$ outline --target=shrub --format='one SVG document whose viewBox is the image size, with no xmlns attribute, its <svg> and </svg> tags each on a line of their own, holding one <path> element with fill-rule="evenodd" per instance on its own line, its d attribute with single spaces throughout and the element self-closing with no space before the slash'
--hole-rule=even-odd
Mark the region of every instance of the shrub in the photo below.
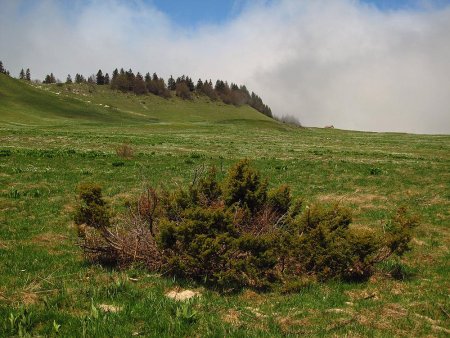
<svg viewBox="0 0 450 338">
<path fill-rule="evenodd" d="M 224 183 L 224 187 L 223 196 L 225 204 L 229 207 L 235 205 L 249 208 L 249 210 L 253 212 L 260 208 L 266 201 L 267 195 L 267 182 L 261 180 L 259 173 L 254 169 L 250 167 L 248 160 L 242 160 L 234 165 L 230 170 L 227 178 Z"/>
<path fill-rule="evenodd" d="M 146 189 L 136 204 L 129 207 L 129 214 L 121 217 L 118 223 L 110 229 L 98 224 L 96 211 L 104 206 L 99 188 L 95 186 L 88 186 L 80 190 L 80 198 L 83 202 L 80 213 L 84 222 L 94 226 L 94 232 L 84 238 L 83 246 L 92 260 L 124 267 L 135 262 L 143 263 L 150 270 L 193 280 L 225 291 L 247 287 L 266 289 L 277 283 L 286 283 L 286 293 L 308 283 L 301 281 L 326 280 L 332 278 L 344 280 L 361 280 L 370 276 L 378 263 L 394 255 L 400 256 L 409 249 L 412 228 L 418 224 L 402 207 L 382 232 L 359 226 L 351 226 L 352 218 L 350 210 L 338 204 L 325 205 L 316 204 L 303 208 L 302 200 L 292 198 L 289 186 L 283 185 L 268 191 L 267 183 L 246 159 L 231 167 L 226 178 L 218 182 L 215 167 L 196 178 L 190 186 L 172 191 Z"/>
<path fill-rule="evenodd" d="M 81 225 L 84 224 L 96 228 L 102 228 L 110 226 L 110 214 L 108 205 L 103 199 L 100 185 L 89 183 L 79 184 L 78 190 L 79 198 L 79 203 L 77 207 L 74 220 L 77 225 Z"/>
<path fill-rule="evenodd" d="M 0 149 L 0 157 L 4 157 L 11 156 L 12 152 L 10 149 Z"/>
</svg>

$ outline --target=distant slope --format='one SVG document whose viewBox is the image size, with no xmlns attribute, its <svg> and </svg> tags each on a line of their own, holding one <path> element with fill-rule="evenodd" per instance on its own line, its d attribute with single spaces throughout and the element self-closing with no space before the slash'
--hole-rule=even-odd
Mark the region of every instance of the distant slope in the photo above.
<svg viewBox="0 0 450 338">
<path fill-rule="evenodd" d="M 139 96 L 112 91 L 106 86 L 101 86 L 84 84 L 60 85 L 35 85 L 0 74 L 0 123 L 34 125 L 77 124 L 83 123 L 94 124 L 102 123 L 115 124 L 162 123 L 249 123 L 260 125 L 277 125 L 278 123 L 248 106 L 237 107 L 219 102 L 212 102 L 204 97 L 198 97 L 189 101 L 174 97 L 168 100 L 151 94 Z"/>
</svg>

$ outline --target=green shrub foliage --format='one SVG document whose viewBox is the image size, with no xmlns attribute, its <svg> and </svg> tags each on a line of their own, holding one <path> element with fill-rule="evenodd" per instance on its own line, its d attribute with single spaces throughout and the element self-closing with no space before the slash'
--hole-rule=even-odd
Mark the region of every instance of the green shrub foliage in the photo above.
<svg viewBox="0 0 450 338">
<path fill-rule="evenodd" d="M 101 188 L 99 185 L 90 183 L 85 183 L 78 186 L 78 191 L 79 203 L 77 207 L 74 220 L 77 225 L 85 224 L 95 228 L 102 228 L 110 226 L 110 215 L 109 208 L 102 196 Z"/>
<path fill-rule="evenodd" d="M 352 226 L 351 210 L 338 204 L 325 205 L 317 204 L 303 207 L 303 201 L 292 197 L 289 186 L 283 185 L 269 190 L 267 182 L 256 169 L 252 168 L 248 160 L 242 160 L 231 167 L 226 178 L 221 182 L 217 180 L 216 168 L 212 168 L 186 188 L 170 192 L 152 190 L 151 215 L 151 231 L 142 232 L 132 228 L 117 233 L 111 238 L 104 238 L 103 244 L 116 243 L 112 251 L 125 255 L 127 247 L 133 248 L 132 257 L 121 261 L 142 260 L 150 269 L 170 275 L 189 279 L 224 290 L 234 290 L 244 287 L 267 289 L 277 283 L 287 283 L 291 285 L 301 285 L 302 281 L 335 279 L 348 280 L 364 280 L 373 273 L 377 263 L 393 255 L 401 255 L 408 250 L 412 230 L 417 224 L 417 220 L 408 215 L 406 210 L 402 207 L 382 231 L 360 226 Z M 96 186 L 80 186 L 80 198 L 83 202 L 76 219 L 97 228 L 107 224 L 105 204 L 101 197 L 101 190 Z M 120 240 L 120 236 L 132 242 L 134 233 L 139 235 L 133 240 L 148 251 L 136 252 L 135 246 Z M 142 215 L 143 209 L 142 196 L 137 208 Z M 141 245 L 144 232 L 148 236 L 146 245 Z M 112 236 L 111 232 L 101 231 L 102 236 Z M 148 222 L 137 223 L 148 230 Z M 152 262 L 152 257 L 157 257 L 157 262 Z"/>
</svg>

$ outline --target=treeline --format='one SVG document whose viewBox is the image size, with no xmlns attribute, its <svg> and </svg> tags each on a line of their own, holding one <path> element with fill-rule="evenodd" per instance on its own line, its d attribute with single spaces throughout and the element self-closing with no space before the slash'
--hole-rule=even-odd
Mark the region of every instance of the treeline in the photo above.
<svg viewBox="0 0 450 338">
<path fill-rule="evenodd" d="M 171 75 L 166 84 L 164 79 L 155 73 L 151 75 L 147 72 L 144 77 L 141 73 L 134 74 L 130 68 L 127 72 L 123 69 L 114 69 L 110 83 L 112 89 L 119 90 L 123 92 L 132 92 L 138 95 L 149 93 L 166 98 L 171 97 L 172 93 L 183 99 L 192 99 L 194 94 L 206 96 L 215 101 L 220 100 L 227 104 L 232 104 L 238 106 L 247 104 L 267 116 L 272 117 L 272 113 L 270 107 L 265 104 L 260 97 L 253 92 L 250 93 L 244 85 L 239 86 L 233 83 L 229 84 L 225 81 L 221 80 L 217 80 L 214 86 L 211 80 L 203 80 L 199 79 L 195 85 L 191 77 L 183 75 L 175 79 Z M 109 84 L 109 81 L 103 81 L 101 69 L 97 74 L 97 85 Z"/>
<path fill-rule="evenodd" d="M 126 72 L 122 67 L 119 71 L 116 67 L 111 76 L 100 69 L 96 75 L 92 75 L 87 78 L 80 74 L 76 74 L 73 80 L 69 73 L 66 79 L 67 84 L 74 83 L 88 83 L 100 85 L 108 85 L 114 90 L 118 90 L 125 93 L 131 92 L 137 95 L 144 95 L 150 93 L 165 98 L 169 98 L 174 95 L 187 100 L 192 99 L 194 95 L 200 95 L 205 96 L 214 101 L 220 100 L 226 104 L 231 104 L 238 106 L 247 104 L 262 113 L 273 118 L 270 107 L 265 104 L 260 97 L 253 92 L 250 93 L 244 85 L 239 86 L 233 83 L 229 84 L 225 81 L 217 80 L 214 85 L 211 80 L 203 80 L 199 79 L 196 85 L 190 76 L 183 75 L 175 79 L 171 75 L 167 82 L 155 73 L 151 75 L 148 71 L 144 76 L 139 72 L 135 73 L 130 69 Z M 45 77 L 44 83 L 54 83 L 58 82 L 51 73 Z"/>
<path fill-rule="evenodd" d="M 126 72 L 122 67 L 119 71 L 116 67 L 111 76 L 100 69 L 95 76 L 94 73 L 86 79 L 82 74 L 76 74 L 74 78 L 68 73 L 65 83 L 67 84 L 78 83 L 76 84 L 87 83 L 101 85 L 108 85 L 114 90 L 118 90 L 124 92 L 131 92 L 137 95 L 144 95 L 150 93 L 165 98 L 169 98 L 174 95 L 187 100 L 192 99 L 194 95 L 200 96 L 205 96 L 214 101 L 221 101 L 227 104 L 231 104 L 236 106 L 249 105 L 258 111 L 270 117 L 273 117 L 270 107 L 264 103 L 260 97 L 247 89 L 245 85 L 239 85 L 221 80 L 217 80 L 214 85 L 211 80 L 203 80 L 199 79 L 195 84 L 190 76 L 183 75 L 175 79 L 171 75 L 166 84 L 164 78 L 160 77 L 155 73 L 151 74 L 148 72 L 144 75 L 138 72 L 136 74 L 130 69 Z M 43 82 L 44 84 L 62 83 L 52 73 L 45 75 Z M 29 67 L 25 71 L 22 67 L 18 79 L 31 81 L 31 73 Z M 0 60 L 0 73 L 9 74 Z"/>
<path fill-rule="evenodd" d="M 0 61 L 0 73 L 10 76 L 10 75 L 9 71 L 5 69 L 2 61 Z"/>
</svg>

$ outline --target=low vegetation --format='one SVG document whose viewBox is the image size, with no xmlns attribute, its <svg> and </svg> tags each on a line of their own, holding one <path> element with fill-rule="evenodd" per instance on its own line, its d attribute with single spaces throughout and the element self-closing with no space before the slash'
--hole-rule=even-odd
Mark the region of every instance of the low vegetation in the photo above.
<svg viewBox="0 0 450 338">
<path fill-rule="evenodd" d="M 0 336 L 73 337 L 148 337 L 217 336 L 226 337 L 347 336 L 421 336 L 446 337 L 450 333 L 449 274 L 450 233 L 449 228 L 450 137 L 446 135 L 418 135 L 391 133 L 366 133 L 333 129 L 299 128 L 272 120 L 248 106 L 227 105 L 194 92 L 192 100 L 125 93 L 94 84 L 37 84 L 0 75 Z M 368 279 L 349 277 L 345 274 L 330 276 L 311 252 L 326 253 L 323 249 L 311 251 L 305 246 L 303 256 L 294 256 L 295 262 L 303 262 L 307 256 L 318 266 L 306 273 L 289 270 L 296 265 L 289 261 L 275 270 L 277 279 L 258 277 L 264 284 L 253 283 L 240 291 L 225 293 L 228 289 L 212 281 L 161 269 L 169 263 L 155 258 L 163 250 L 170 250 L 181 263 L 195 248 L 182 241 L 187 235 L 175 227 L 176 246 L 162 250 L 163 221 L 169 229 L 174 220 L 159 216 L 169 198 L 199 185 L 200 179 L 208 180 L 208 172 L 197 168 L 217 167 L 215 180 L 220 188 L 220 214 L 227 214 L 225 202 L 232 195 L 224 187 L 230 178 L 227 173 L 241 157 L 249 158 L 253 167 L 268 179 L 266 203 L 283 215 L 286 196 L 291 196 L 290 212 L 299 207 L 293 226 L 305 226 L 306 216 L 329 214 L 351 215 L 351 223 L 343 226 L 329 238 L 346 241 L 350 233 L 360 237 L 378 237 L 375 248 L 378 256 L 368 255 L 368 261 L 374 262 L 388 254 L 389 258 L 374 264 Z M 74 217 L 81 206 L 86 210 L 90 205 L 75 193 L 82 182 L 81 191 L 96 192 L 90 198 L 108 221 L 104 227 L 74 225 Z M 120 248 L 114 261 L 98 260 L 100 252 L 90 252 L 74 244 L 85 242 L 81 236 L 95 236 L 101 245 L 114 245 Z M 410 217 L 397 207 L 404 205 L 420 218 L 420 226 L 404 232 L 411 240 L 401 238 L 395 229 Z M 184 225 L 198 223 L 199 217 L 187 208 L 181 210 Z M 400 256 L 391 252 L 400 241 L 413 249 Z M 99 223 L 84 211 L 76 223 Z M 131 159 L 116 151 L 123 145 L 129 145 L 133 151 Z M 114 242 L 105 244 L 102 227 L 112 233 Z M 198 210 L 209 212 L 214 206 L 205 207 L 200 200 L 195 205 Z M 239 229 L 237 236 L 252 234 L 252 228 Z M 194 295 L 189 301 L 181 302 L 181 295 Z M 152 253 L 141 257 L 133 255 L 139 251 Z M 103 264 L 89 264 L 85 256 Z M 261 184 L 265 184 L 264 176 L 258 175 Z M 323 241 L 329 248 L 333 241 Z"/>
</svg>

